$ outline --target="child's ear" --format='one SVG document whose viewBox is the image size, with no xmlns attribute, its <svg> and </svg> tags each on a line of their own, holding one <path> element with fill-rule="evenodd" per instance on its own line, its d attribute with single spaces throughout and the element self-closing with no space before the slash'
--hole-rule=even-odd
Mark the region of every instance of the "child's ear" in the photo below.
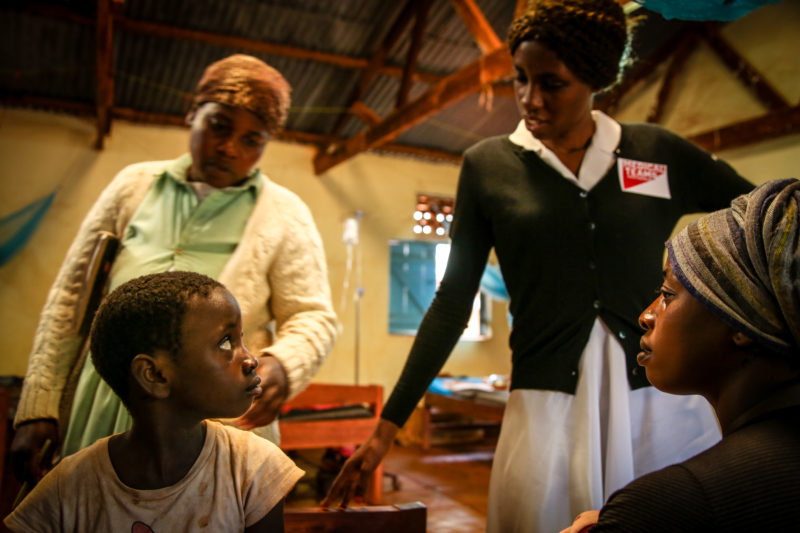
<svg viewBox="0 0 800 533">
<path fill-rule="evenodd" d="M 131 363 L 131 374 L 133 378 L 144 391 L 153 398 L 160 399 L 164 399 L 168 397 L 170 392 L 170 374 L 166 360 L 164 355 L 158 354 L 154 356 L 147 354 L 138 354 L 133 359 Z"/>
</svg>

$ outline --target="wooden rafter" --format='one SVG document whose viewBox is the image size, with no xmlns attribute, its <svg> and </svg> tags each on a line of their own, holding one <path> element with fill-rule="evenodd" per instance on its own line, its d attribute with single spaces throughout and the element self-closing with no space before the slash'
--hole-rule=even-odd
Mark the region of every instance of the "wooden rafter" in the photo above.
<svg viewBox="0 0 800 533">
<path fill-rule="evenodd" d="M 364 70 L 370 68 L 370 62 L 366 59 L 309 50 L 304 48 L 283 45 L 261 41 L 187 29 L 171 26 L 134 20 L 121 17 L 115 17 L 115 23 L 119 24 L 121 29 L 168 38 L 191 40 L 212 44 L 217 46 L 238 48 L 268 55 L 273 55 L 317 62 L 357 70 Z M 411 78 L 417 81 L 433 84 L 440 82 L 445 76 L 416 70 Z M 402 68 L 394 65 L 381 63 L 375 73 L 400 78 L 403 74 Z M 508 91 L 501 85 L 494 88 L 497 94 L 508 95 Z"/>
<path fill-rule="evenodd" d="M 778 111 L 759 117 L 742 121 L 688 137 L 694 143 L 712 152 L 720 152 L 792 134 L 800 134 L 800 106 L 795 106 L 786 110 Z M 96 109 L 94 105 L 82 102 L 42 97 L 26 96 L 0 99 L 0 104 L 12 107 L 30 107 L 87 116 L 94 116 Z M 185 116 L 145 112 L 126 108 L 116 107 L 112 109 L 113 118 L 139 123 L 185 127 Z M 380 146 L 377 151 L 414 155 L 437 160 L 457 162 L 461 159 L 459 155 L 443 151 L 388 143 Z M 329 136 L 304 132 L 283 130 L 276 135 L 277 139 L 319 146 L 329 145 L 334 139 Z"/>
<path fill-rule="evenodd" d="M 669 58 L 677 47 L 692 33 L 696 31 L 694 24 L 688 24 L 685 28 L 663 44 L 645 60 L 638 62 L 630 72 L 626 73 L 621 81 L 611 89 L 598 97 L 595 107 L 609 114 L 614 112 L 620 100 L 626 95 L 640 82 L 647 78 L 665 61 Z"/>
<path fill-rule="evenodd" d="M 98 130 L 97 146 L 102 148 L 103 138 L 108 132 L 113 118 L 160 124 L 183 125 L 184 117 L 137 112 L 113 107 L 112 31 L 120 29 L 168 38 L 194 40 L 218 46 L 231 46 L 259 53 L 285 56 L 337 65 L 346 68 L 365 70 L 369 68 L 370 60 L 334 54 L 318 53 L 303 49 L 127 19 L 112 10 L 123 0 L 99 0 L 96 19 L 67 9 L 32 1 L 19 4 L 27 12 L 96 26 L 97 48 L 96 104 L 38 98 L 3 98 L 4 102 L 16 105 L 42 107 L 97 117 Z M 356 115 L 370 125 L 369 130 L 355 138 L 320 151 L 313 162 L 318 173 L 366 149 L 403 153 L 453 161 L 459 160 L 460 156 L 445 152 L 398 145 L 389 142 L 404 131 L 472 91 L 491 83 L 496 93 L 513 97 L 513 90 L 500 80 L 504 75 L 479 75 L 474 87 L 467 90 L 463 86 L 467 77 L 463 70 L 446 77 L 426 73 L 414 73 L 415 79 L 436 84 L 432 89 L 383 120 L 366 106 L 358 108 Z M 707 149 L 718 152 L 785 135 L 800 133 L 800 106 L 790 107 L 783 96 L 719 34 L 715 27 L 702 36 L 727 66 L 773 111 L 767 115 L 731 124 L 692 136 L 691 140 Z M 677 43 L 684 35 L 663 46 L 632 72 L 619 87 L 598 100 L 598 108 L 611 110 L 629 89 L 652 73 L 676 47 Z M 333 136 L 287 131 L 280 134 L 276 138 L 312 144 L 318 147 L 327 146 L 336 141 Z M 404 75 L 401 67 L 385 65 L 382 60 L 374 72 L 397 77 Z M 517 0 L 517 9 L 526 4 L 526 0 Z M 670 90 L 662 86 L 665 102 Z M 451 0 L 455 4 L 469 0 Z M 466 76 L 456 81 L 455 75 Z"/>
<path fill-rule="evenodd" d="M 97 123 L 97 137 L 94 144 L 96 149 L 102 149 L 105 137 L 109 134 L 111 123 L 111 110 L 113 106 L 113 97 L 114 83 L 112 71 L 112 62 L 113 44 L 112 37 L 113 22 L 111 10 L 111 0 L 97 0 L 96 43 L 96 94 L 95 99 Z"/>
<path fill-rule="evenodd" d="M 671 95 L 675 79 L 683 68 L 688 58 L 694 49 L 697 41 L 697 35 L 693 32 L 685 37 L 679 44 L 672 56 L 667 71 L 661 81 L 661 86 L 654 105 L 647 117 L 646 121 L 652 123 L 659 123 L 662 117 L 666 105 Z"/>
<path fill-rule="evenodd" d="M 365 59 L 342 55 L 315 51 L 303 48 L 284 45 L 273 43 L 182 28 L 174 26 L 134 20 L 120 16 L 115 18 L 115 23 L 124 30 L 167 38 L 189 40 L 225 47 L 237 48 L 267 55 L 272 55 L 323 63 L 349 69 L 362 70 L 369 68 L 369 61 Z M 447 76 L 420 71 L 416 71 L 413 75 L 413 80 L 433 84 L 438 83 Z M 377 68 L 377 73 L 398 78 L 403 76 L 402 67 L 383 63 Z M 507 94 L 502 85 L 494 90 L 499 94 Z"/>
<path fill-rule="evenodd" d="M 357 101 L 352 105 L 350 109 L 352 113 L 369 126 L 373 126 L 381 122 L 381 117 L 373 110 L 361 101 Z"/>
<path fill-rule="evenodd" d="M 453 6 L 472 34 L 482 52 L 486 54 L 500 48 L 503 44 L 477 5 L 474 0 L 450 0 Z"/>
<path fill-rule="evenodd" d="M 114 117 L 132 122 L 185 127 L 185 116 L 157 113 L 152 113 L 117 107 L 114 111 Z M 440 161 L 458 162 L 462 159 L 460 155 L 444 151 L 390 143 L 380 146 L 380 151 L 396 154 L 412 155 Z M 299 131 L 283 130 L 275 135 L 274 139 L 313 145 L 318 147 L 330 144 L 335 139 L 331 136 Z"/>
<path fill-rule="evenodd" d="M 692 142 L 712 152 L 717 152 L 735 148 L 792 134 L 800 133 L 800 105 L 789 108 L 772 112 L 763 116 L 743 121 L 711 130 L 689 137 Z"/>
<path fill-rule="evenodd" d="M 720 152 L 793 134 L 800 134 L 800 105 L 784 110 L 773 112 L 763 116 L 745 120 L 687 137 L 694 143 L 712 152 Z M 113 117 L 133 122 L 185 127 L 185 116 L 145 112 L 116 107 Z M 28 97 L 5 101 L 16 105 L 44 107 L 56 110 L 65 110 L 76 114 L 91 115 L 94 110 L 90 104 L 43 98 Z M 437 150 L 388 143 L 379 147 L 381 151 L 419 155 L 429 158 L 450 161 L 460 161 L 459 155 Z M 332 141 L 332 137 L 305 132 L 283 131 L 277 134 L 276 138 L 309 144 L 324 145 Z"/>
<path fill-rule="evenodd" d="M 273 55 L 325 63 L 344 68 L 360 69 L 367 67 L 367 62 L 363 59 L 311 50 L 303 48 L 240 37 L 225 35 L 162 24 L 119 17 L 116 21 L 120 28 L 124 30 L 171 39 L 187 40 L 212 44 L 218 46 L 245 49 L 267 55 Z M 400 69 L 396 68 L 396 75 L 400 75 Z"/>
<path fill-rule="evenodd" d="M 753 91 L 759 100 L 771 110 L 787 109 L 790 105 L 775 87 L 748 61 L 738 52 L 730 44 L 719 32 L 718 26 L 709 24 L 705 26 L 705 30 L 702 34 L 706 42 L 727 67 L 736 75 L 740 82 Z"/>
<path fill-rule="evenodd" d="M 418 2 L 417 19 L 405 71 L 405 76 L 398 95 L 398 107 L 384 121 L 341 143 L 332 144 L 320 150 L 314 160 L 315 173 L 319 174 L 363 151 L 381 146 L 429 116 L 469 94 L 494 83 L 511 72 L 511 63 L 507 49 L 494 32 L 474 0 L 451 0 L 455 8 L 475 38 L 484 55 L 474 62 L 446 78 L 409 104 L 405 104 L 405 97 L 410 86 L 410 76 L 420 46 L 428 4 L 427 0 Z"/>
<path fill-rule="evenodd" d="M 431 0 L 415 0 L 416 7 L 415 22 L 412 32 L 412 36 L 403 70 L 403 74 L 399 88 L 395 107 L 400 108 L 406 103 L 411 88 L 412 78 L 415 71 L 424 36 L 428 12 L 431 4 Z"/>
<path fill-rule="evenodd" d="M 95 106 L 90 103 L 44 97 L 26 96 L 0 99 L 0 105 L 5 105 L 13 107 L 45 109 L 58 112 L 65 112 L 73 115 L 92 116 L 97 112 Z M 146 112 L 122 107 L 114 107 L 112 111 L 112 118 L 144 124 L 186 127 L 185 116 L 161 113 Z M 401 154 L 414 155 L 430 159 L 453 162 L 457 162 L 461 159 L 460 155 L 440 150 L 422 148 L 391 143 L 380 146 L 380 151 Z M 275 139 L 313 145 L 318 147 L 330 144 L 335 139 L 330 136 L 299 131 L 283 130 L 275 135 Z"/>
<path fill-rule="evenodd" d="M 318 153 L 314 159 L 315 172 L 319 174 L 363 151 L 383 145 L 438 111 L 487 85 L 507 76 L 511 72 L 512 66 L 510 56 L 505 46 L 483 56 L 447 77 L 423 94 L 401 108 L 394 111 L 379 124 L 341 143 L 332 145 Z"/>
<path fill-rule="evenodd" d="M 130 19 L 112 11 L 113 26 L 117 29 L 165 38 L 189 40 L 224 47 L 238 48 L 255 53 L 288 57 L 334 65 L 339 67 L 357 70 L 367 70 L 371 68 L 371 60 L 335 54 L 313 51 L 302 48 L 182 28 L 168 25 Z M 87 25 L 97 25 L 96 19 L 67 8 L 35 1 L 25 2 L 20 10 L 35 16 L 54 18 Z M 377 66 L 371 75 L 380 74 L 396 77 L 402 77 L 404 71 L 401 67 L 385 64 L 382 59 L 376 62 Z M 412 73 L 412 80 L 435 84 L 443 80 L 446 76 L 418 71 Z M 495 95 L 513 98 L 513 91 L 507 84 L 499 83 L 492 88 Z M 409 0 L 409 5 L 406 24 L 413 13 L 413 0 Z M 401 24 L 394 39 L 398 39 L 405 27 Z M 122 0 L 111 0 L 116 4 L 120 4 Z M 336 133 L 341 131 L 341 126 Z"/>
<path fill-rule="evenodd" d="M 223 47 L 238 48 L 252 52 L 312 61 L 350 69 L 367 69 L 369 60 L 349 56 L 315 51 L 303 48 L 195 30 L 168 25 L 130 19 L 120 15 L 114 15 L 114 23 L 123 30 L 166 38 L 196 41 Z M 25 3 L 22 11 L 33 15 L 59 19 L 89 25 L 96 24 L 96 20 L 63 7 L 33 1 Z M 400 78 L 402 74 L 402 68 L 394 65 L 382 65 L 377 71 L 382 74 Z M 417 72 L 414 78 L 427 83 L 436 83 L 445 76 L 425 72 Z"/>
<path fill-rule="evenodd" d="M 349 109 L 365 95 L 370 85 L 383 66 L 386 57 L 406 28 L 414 12 L 414 0 L 407 0 L 406 4 L 393 23 L 380 46 L 370 59 L 363 71 L 355 88 L 349 97 L 345 106 Z M 343 129 L 349 117 L 349 113 L 342 113 L 337 119 L 331 131 L 332 136 L 338 136 Z"/>
</svg>

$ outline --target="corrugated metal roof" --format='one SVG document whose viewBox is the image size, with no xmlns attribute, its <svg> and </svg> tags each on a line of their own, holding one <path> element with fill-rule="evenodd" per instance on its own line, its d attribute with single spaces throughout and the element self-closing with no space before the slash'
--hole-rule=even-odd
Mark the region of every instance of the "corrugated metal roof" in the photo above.
<svg viewBox="0 0 800 533">
<path fill-rule="evenodd" d="M 2 84 L 2 92 L 14 95 L 31 93 L 42 96 L 90 102 L 94 101 L 95 81 L 95 42 L 94 33 L 87 32 L 83 24 L 41 17 L 11 11 L 0 13 L 0 50 L 0 80 Z M 22 43 L 37 43 L 33 47 Z"/>
<path fill-rule="evenodd" d="M 113 32 L 114 107 L 178 117 L 187 111 L 191 93 L 206 64 L 235 52 L 247 52 L 262 58 L 283 73 L 293 88 L 293 101 L 287 130 L 320 135 L 329 135 L 340 113 L 344 111 L 363 71 L 326 62 L 271 55 L 196 40 L 144 33 L 116 23 Z M 365 63 L 377 51 L 406 3 L 381 0 L 126 0 L 120 14 L 127 20 L 201 32 L 287 46 L 342 56 Z M 8 100 L 21 97 L 45 99 L 92 105 L 95 98 L 95 24 L 96 0 L 53 0 L 45 2 L 18 2 L 0 8 L 0 95 Z M 473 95 L 446 108 L 399 136 L 398 143 L 458 154 L 478 139 L 509 131 L 516 124 L 517 114 L 513 100 L 495 95 L 491 109 L 480 103 L 480 95 Z M 449 0 L 431 0 L 416 71 L 444 76 L 479 58 L 481 50 Z M 361 101 L 383 118 L 395 108 L 401 78 L 383 73 L 376 76 Z M 513 0 L 475 0 L 490 25 L 503 41 L 517 2 Z M 413 16 L 401 37 L 389 51 L 384 63 L 402 69 L 411 43 L 414 21 Z M 349 138 L 367 127 L 360 119 L 351 116 L 340 136 Z M 417 80 L 410 85 L 410 100 L 429 90 L 431 83 Z"/>
</svg>

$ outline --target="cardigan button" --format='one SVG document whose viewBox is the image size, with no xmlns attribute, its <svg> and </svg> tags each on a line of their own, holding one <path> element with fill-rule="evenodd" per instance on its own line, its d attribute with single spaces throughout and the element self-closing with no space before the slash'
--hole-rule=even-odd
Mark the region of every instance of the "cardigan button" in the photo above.
<svg viewBox="0 0 800 533">
<path fill-rule="evenodd" d="M 572 372 L 571 370 L 571 376 L 575 376 L 577 375 L 577 371 L 573 370 Z"/>
<path fill-rule="evenodd" d="M 596 223 L 594 222 L 590 222 L 588 225 L 589 229 L 593 231 L 596 229 Z"/>
<path fill-rule="evenodd" d="M 618 334 L 618 336 L 619 338 L 624 340 L 626 337 L 626 335 L 624 331 L 620 331 Z"/>
<path fill-rule="evenodd" d="M 581 192 L 580 190 L 579 196 L 582 198 L 586 198 L 588 196 L 588 192 L 584 190 L 582 190 Z"/>
<path fill-rule="evenodd" d="M 593 307 L 595 310 L 599 310 L 601 306 L 601 304 L 600 300 L 595 300 L 593 303 Z"/>
</svg>

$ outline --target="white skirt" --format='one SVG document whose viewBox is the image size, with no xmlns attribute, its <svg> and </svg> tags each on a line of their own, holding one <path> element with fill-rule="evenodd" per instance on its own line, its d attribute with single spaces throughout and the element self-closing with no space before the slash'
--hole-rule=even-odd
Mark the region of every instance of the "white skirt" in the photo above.
<svg viewBox="0 0 800 533">
<path fill-rule="evenodd" d="M 624 351 L 610 330 L 597 318 L 581 358 L 579 379 L 575 395 L 552 391 L 532 390 L 513 390 L 506 407 L 491 474 L 486 531 L 490 533 L 508 533 L 557 532 L 569 526 L 577 514 L 587 509 L 599 509 L 613 492 L 641 475 L 684 460 L 714 445 L 720 438 L 719 428 L 711 406 L 701 396 L 680 396 L 665 394 L 652 387 L 631 391 L 628 384 Z"/>
</svg>

